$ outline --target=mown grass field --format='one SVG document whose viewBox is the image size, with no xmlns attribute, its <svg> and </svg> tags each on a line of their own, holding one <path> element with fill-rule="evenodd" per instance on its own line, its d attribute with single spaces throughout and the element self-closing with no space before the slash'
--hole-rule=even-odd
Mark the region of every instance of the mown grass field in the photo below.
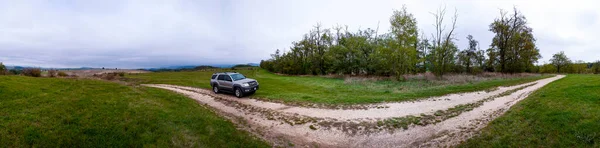
<svg viewBox="0 0 600 148">
<path fill-rule="evenodd" d="M 20 76 L 0 76 L 0 147 L 269 147 L 266 143 L 252 136 L 248 133 L 236 129 L 234 125 L 193 100 L 181 95 L 164 90 L 144 87 L 131 87 L 116 83 L 102 81 L 53 78 L 36 78 Z"/>
<path fill-rule="evenodd" d="M 252 97 L 267 99 L 271 100 L 298 103 L 342 104 L 358 104 L 388 102 L 412 100 L 434 96 L 439 96 L 454 93 L 467 92 L 490 89 L 499 86 L 507 86 L 519 84 L 549 77 L 550 75 L 509 79 L 497 79 L 485 81 L 462 84 L 442 84 L 426 81 L 408 81 L 402 82 L 386 80 L 375 81 L 355 82 L 349 83 L 342 79 L 320 77 L 316 76 L 286 76 L 273 74 L 261 69 L 254 70 L 236 70 L 250 78 L 257 79 L 262 87 Z M 142 84 L 169 84 L 187 86 L 210 89 L 210 77 L 215 71 L 192 71 L 190 72 L 163 72 L 139 74 L 128 75 L 129 81 Z M 231 71 L 224 68 L 222 71 Z"/>
<path fill-rule="evenodd" d="M 483 129 L 481 135 L 474 137 L 465 143 L 460 147 L 600 147 L 600 75 L 569 75 L 564 78 L 551 83 L 537 91 L 511 108 L 504 116 L 498 118 L 491 122 L 489 126 Z"/>
</svg>

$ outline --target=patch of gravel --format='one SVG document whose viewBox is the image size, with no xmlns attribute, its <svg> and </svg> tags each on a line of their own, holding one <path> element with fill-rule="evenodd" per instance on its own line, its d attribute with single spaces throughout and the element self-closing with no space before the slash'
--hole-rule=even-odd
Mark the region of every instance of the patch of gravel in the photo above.
<svg viewBox="0 0 600 148">
<path fill-rule="evenodd" d="M 507 87 L 500 87 L 495 90 L 448 95 L 439 97 L 434 97 L 420 101 L 376 104 L 371 106 L 386 106 L 363 109 L 335 109 L 313 108 L 302 106 L 291 106 L 284 104 L 251 99 L 239 99 L 229 95 L 215 94 L 208 90 L 181 86 L 158 84 L 144 84 L 143 86 L 160 88 L 178 92 L 212 108 L 237 123 L 245 127 L 245 129 L 271 142 L 276 146 L 287 147 L 291 145 L 298 147 L 434 147 L 452 146 L 471 137 L 481 128 L 485 126 L 488 122 L 501 115 L 519 100 L 526 98 L 528 94 L 547 84 L 565 76 L 557 76 L 530 83 Z"/>
</svg>

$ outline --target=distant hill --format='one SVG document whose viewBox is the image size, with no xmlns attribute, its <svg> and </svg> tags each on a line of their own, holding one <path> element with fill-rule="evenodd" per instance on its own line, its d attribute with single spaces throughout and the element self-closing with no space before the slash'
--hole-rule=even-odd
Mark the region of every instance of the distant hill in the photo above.
<svg viewBox="0 0 600 148">
<path fill-rule="evenodd" d="M 101 69 L 99 68 L 84 67 L 76 68 L 46 68 L 40 67 L 24 66 L 6 66 L 10 71 L 10 69 L 21 70 L 27 68 L 39 68 L 43 70 L 55 69 L 58 70 L 84 70 L 97 69 Z"/>
<path fill-rule="evenodd" d="M 239 64 L 232 67 L 234 68 L 249 67 L 256 67 L 254 65 L 250 64 Z"/>
<path fill-rule="evenodd" d="M 208 65 L 203 65 L 199 66 L 172 66 L 160 68 L 154 68 L 146 69 L 146 70 L 158 72 L 156 71 L 178 71 L 195 70 L 212 69 L 218 68 L 220 67 L 216 67 Z"/>
<path fill-rule="evenodd" d="M 163 67 L 153 68 L 143 68 L 139 70 L 160 71 L 170 71 L 191 70 L 199 70 L 203 69 L 222 68 L 243 67 L 255 67 L 260 65 L 256 63 L 248 63 L 246 64 L 223 64 L 201 65 L 200 66 L 194 65 L 180 65 Z M 86 67 L 74 68 L 43 68 L 43 67 L 40 69 L 45 70 L 53 69 L 62 70 L 84 70 L 99 69 L 103 69 L 101 68 Z M 41 67 L 22 66 L 18 66 L 14 65 L 12 66 L 7 66 L 6 65 L 7 69 L 12 69 L 21 70 L 25 68 L 39 68 Z M 113 68 L 106 68 L 109 69 L 115 69 Z"/>
</svg>

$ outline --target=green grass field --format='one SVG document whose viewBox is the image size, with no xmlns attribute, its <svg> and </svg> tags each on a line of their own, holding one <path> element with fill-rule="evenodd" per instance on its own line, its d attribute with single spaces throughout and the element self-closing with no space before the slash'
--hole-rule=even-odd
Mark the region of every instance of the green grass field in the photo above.
<svg viewBox="0 0 600 148">
<path fill-rule="evenodd" d="M 490 89 L 499 86 L 506 86 L 529 82 L 543 78 L 549 77 L 548 75 L 522 78 L 506 79 L 497 79 L 472 83 L 460 84 L 442 84 L 426 81 L 409 81 L 401 82 L 385 80 L 386 81 L 373 81 L 350 83 L 346 83 L 343 79 L 329 78 L 314 76 L 285 76 L 273 74 L 263 70 L 237 70 L 250 78 L 258 79 L 261 87 L 259 91 L 251 97 L 280 101 L 296 103 L 342 104 L 358 104 L 388 102 L 412 100 L 434 96 L 439 96 L 454 93 L 467 92 Z M 143 84 L 169 84 L 187 86 L 210 89 L 210 78 L 214 71 L 194 71 L 190 72 L 164 72 L 128 75 L 132 82 Z"/>
<path fill-rule="evenodd" d="M 600 147 L 600 75 L 569 75 L 564 78 L 551 83 L 532 94 L 526 99 L 513 106 L 505 115 L 491 122 L 490 125 L 482 130 L 482 134 L 471 139 L 465 143 L 460 147 Z"/>
<path fill-rule="evenodd" d="M 0 147 L 269 147 L 266 143 L 250 135 L 249 133 L 237 130 L 234 125 L 193 100 L 181 95 L 164 90 L 144 87 L 131 87 L 116 83 L 93 80 L 86 80 L 51 78 L 36 78 L 20 76 L 0 76 Z"/>
</svg>

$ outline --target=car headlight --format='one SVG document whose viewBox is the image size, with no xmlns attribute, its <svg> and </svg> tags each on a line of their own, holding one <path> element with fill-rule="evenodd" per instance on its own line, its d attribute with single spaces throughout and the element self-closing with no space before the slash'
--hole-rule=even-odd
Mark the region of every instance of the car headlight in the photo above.
<svg viewBox="0 0 600 148">
<path fill-rule="evenodd" d="M 242 86 L 244 87 L 248 87 L 250 85 L 247 83 L 243 83 Z"/>
</svg>

